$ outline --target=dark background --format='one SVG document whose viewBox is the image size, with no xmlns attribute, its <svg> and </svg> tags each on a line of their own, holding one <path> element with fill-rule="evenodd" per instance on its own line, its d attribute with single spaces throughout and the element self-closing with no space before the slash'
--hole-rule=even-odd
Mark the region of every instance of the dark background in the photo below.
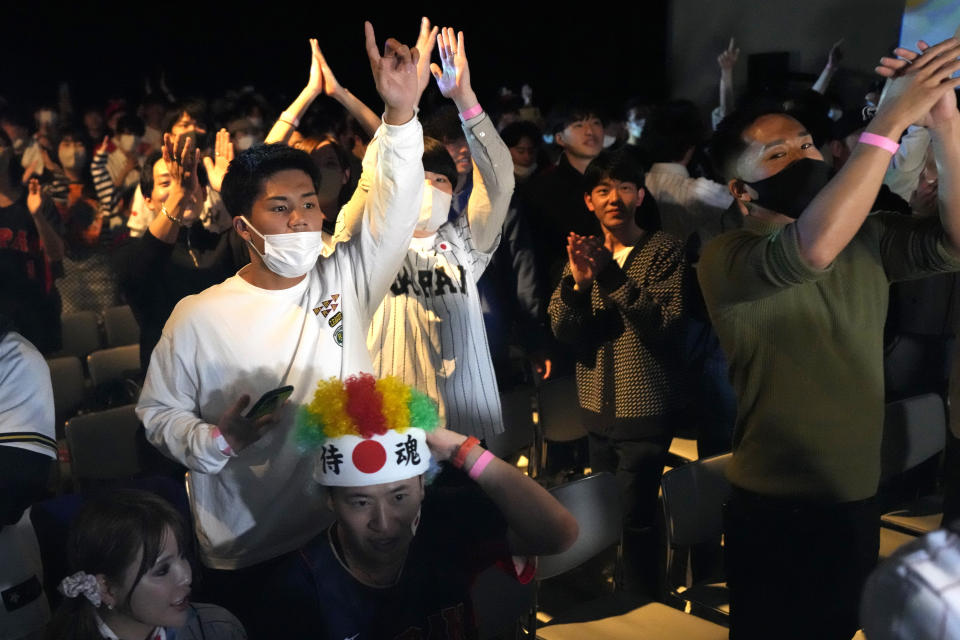
<svg viewBox="0 0 960 640">
<path fill-rule="evenodd" d="M 379 9 L 351 7 L 349 1 L 332 10 L 329 2 L 306 3 L 262 2 L 252 9 L 242 9 L 237 5 L 171 3 L 60 5 L 44 2 L 7 3 L 3 11 L 2 68 L 0 72 L 0 95 L 25 112 L 41 101 L 55 102 L 58 82 L 69 81 L 77 108 L 119 95 L 136 101 L 143 93 L 143 78 L 165 70 L 170 90 L 178 97 L 195 96 L 216 97 L 228 89 L 251 85 L 281 109 L 306 83 L 309 66 L 308 37 L 316 37 L 339 81 L 377 110 L 378 105 L 363 44 L 363 19 L 371 19 L 380 45 L 390 35 L 412 46 L 424 11 L 434 23 L 463 29 L 475 87 L 482 100 L 504 84 L 517 92 L 525 81 L 534 87 L 536 103 L 545 107 L 560 96 L 587 95 L 605 104 L 618 106 L 625 98 L 637 96 L 654 101 L 667 95 L 666 51 L 668 26 L 666 0 L 636 3 L 622 11 L 583 3 L 574 12 L 547 5 L 532 8 L 513 3 L 438 4 L 432 9 L 411 4 Z"/>
</svg>

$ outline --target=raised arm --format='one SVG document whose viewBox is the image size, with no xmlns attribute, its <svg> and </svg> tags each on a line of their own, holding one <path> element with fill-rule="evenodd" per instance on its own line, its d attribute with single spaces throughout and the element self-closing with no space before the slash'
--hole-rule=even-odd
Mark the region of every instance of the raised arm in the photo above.
<svg viewBox="0 0 960 640">
<path fill-rule="evenodd" d="M 163 144 L 161 161 L 165 163 L 170 177 L 170 184 L 167 199 L 161 204 L 161 210 L 148 227 L 151 235 L 165 244 L 171 245 L 176 242 L 185 214 L 189 209 L 199 206 L 198 197 L 199 187 L 196 174 L 199 151 L 195 146 L 192 137 L 185 137 L 186 141 L 179 154 L 175 151 L 171 135 L 165 133 Z"/>
<path fill-rule="evenodd" d="M 385 104 L 383 123 L 375 135 L 374 158 L 365 158 L 364 175 L 370 179 L 370 185 L 359 221 L 349 233 L 349 239 L 338 245 L 333 258 L 346 260 L 344 268 L 352 272 L 358 294 L 369 316 L 377 308 L 395 276 L 405 255 L 417 221 L 424 183 L 422 160 L 423 148 L 422 130 L 415 116 L 415 107 L 419 94 L 416 64 L 419 56 L 416 48 L 411 49 L 391 38 L 386 41 L 383 55 L 378 51 L 372 25 L 365 23 L 366 46 L 376 86 Z"/>
<path fill-rule="evenodd" d="M 808 205 L 795 224 L 800 253 L 808 265 L 816 269 L 825 269 L 848 244 L 860 228 L 869 213 L 891 158 L 891 153 L 880 147 L 861 143 L 857 145 L 847 163 Z M 954 87 L 960 86 L 960 79 L 950 78 L 951 74 L 960 69 L 960 41 L 951 38 L 918 54 L 899 48 L 894 52 L 903 59 L 883 58 L 877 72 L 890 78 L 876 115 L 867 128 L 867 132 L 890 139 L 897 139 L 909 124 L 929 122 L 931 111 L 942 100 L 952 100 Z M 947 152 L 952 142 L 946 142 L 955 126 L 952 119 L 948 122 L 935 121 L 943 125 L 940 143 L 941 153 Z"/>
<path fill-rule="evenodd" d="M 47 219 L 46 215 L 52 205 L 48 199 L 43 193 L 38 178 L 32 177 L 28 184 L 27 206 L 39 236 L 46 258 L 50 262 L 57 262 L 63 259 L 64 253 L 64 243 L 60 236 Z"/>
<path fill-rule="evenodd" d="M 496 248 L 514 188 L 513 165 L 509 150 L 500 137 L 491 119 L 482 111 L 472 87 L 470 71 L 464 44 L 463 31 L 454 34 L 453 28 L 446 27 L 436 36 L 441 65 L 431 64 L 431 70 L 442 95 L 452 100 L 461 116 L 464 132 L 473 160 L 473 186 L 466 210 L 473 251 L 491 254 Z M 474 272 L 478 278 L 482 270 L 478 269 Z"/>
<path fill-rule="evenodd" d="M 930 142 L 937 165 L 938 182 L 937 187 L 940 220 L 945 232 L 946 238 L 954 255 L 960 254 L 960 112 L 958 112 L 956 95 L 954 91 L 948 91 L 936 102 L 919 124 L 927 129 L 930 135 Z M 910 61 L 916 60 L 918 54 L 904 49 L 899 55 Z M 925 51 L 930 47 L 922 41 L 918 44 L 921 51 Z"/>
<path fill-rule="evenodd" d="M 833 76 L 839 68 L 843 55 L 841 47 L 843 43 L 842 38 L 833 44 L 828 54 L 828 59 L 826 65 L 812 87 L 812 90 L 821 94 L 825 93 Z"/>
<path fill-rule="evenodd" d="M 335 242 L 341 242 L 347 240 L 359 230 L 368 195 L 377 166 L 378 150 L 379 144 L 373 132 L 371 132 L 372 139 L 366 150 L 362 164 L 362 171 L 357 187 L 348 202 L 344 205 L 339 213 L 334 234 Z M 432 27 L 429 18 L 422 17 L 416 47 L 419 54 L 417 65 L 417 75 L 418 85 L 417 104 L 431 78 L 430 59 L 438 31 L 438 27 Z M 376 121 L 374 129 L 380 124 Z"/>
<path fill-rule="evenodd" d="M 734 101 L 734 88 L 733 71 L 739 56 L 740 50 L 735 45 L 735 39 L 731 37 L 728 47 L 718 56 L 717 60 L 720 71 L 719 98 L 719 111 L 715 114 L 715 118 L 718 122 L 734 110 L 735 106 Z"/>
<path fill-rule="evenodd" d="M 578 536 L 578 523 L 571 513 L 540 485 L 513 466 L 489 454 L 483 447 L 478 445 L 469 450 L 463 465 L 463 470 L 472 470 L 483 455 L 489 461 L 476 478 L 476 482 L 502 513 L 509 528 L 510 550 L 515 555 L 542 555 L 559 553 L 572 546 Z M 468 437 L 445 428 L 441 428 L 427 434 L 427 443 L 435 459 L 441 462 L 450 460 Z"/>
</svg>

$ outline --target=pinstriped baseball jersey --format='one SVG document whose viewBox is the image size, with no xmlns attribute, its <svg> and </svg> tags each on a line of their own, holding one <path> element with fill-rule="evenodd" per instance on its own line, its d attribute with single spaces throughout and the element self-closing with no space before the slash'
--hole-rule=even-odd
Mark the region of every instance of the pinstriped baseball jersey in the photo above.
<svg viewBox="0 0 960 640">
<path fill-rule="evenodd" d="M 441 417 L 449 428 L 484 439 L 504 430 L 496 379 L 487 341 L 476 284 L 496 249 L 514 186 L 513 166 L 510 153 L 487 114 L 482 113 L 464 122 L 463 129 L 474 162 L 473 183 L 466 209 L 452 221 L 441 226 L 432 238 L 413 239 L 403 264 L 383 302 L 372 319 L 367 342 L 377 376 L 395 375 L 429 395 L 438 402 Z M 356 210 L 365 193 L 363 175 L 352 202 L 341 211 L 336 235 L 340 240 L 356 233 Z M 365 174 L 375 167 L 364 165 Z"/>
<path fill-rule="evenodd" d="M 466 214 L 442 226 L 434 236 L 427 238 L 414 238 L 401 269 L 390 290 L 374 316 L 368 338 L 375 373 L 380 376 L 393 375 L 422 390 L 438 401 L 441 418 L 450 427 L 465 434 L 485 439 L 504 430 L 497 384 L 486 336 L 476 283 L 490 260 L 492 253 L 479 251 L 474 246 Z"/>
</svg>

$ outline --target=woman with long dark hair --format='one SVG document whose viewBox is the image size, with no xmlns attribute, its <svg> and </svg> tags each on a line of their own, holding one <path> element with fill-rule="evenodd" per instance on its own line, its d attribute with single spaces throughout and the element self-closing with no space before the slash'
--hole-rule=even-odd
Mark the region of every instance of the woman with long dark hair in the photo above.
<svg viewBox="0 0 960 640">
<path fill-rule="evenodd" d="M 49 640 L 187 640 L 243 640 L 246 636 L 240 623 L 229 613 L 217 606 L 189 603 L 193 571 L 184 553 L 188 543 L 183 522 L 176 510 L 161 498 L 143 491 L 121 490 L 98 496 L 84 506 L 71 527 L 67 550 L 71 572 L 60 584 L 59 589 L 65 597 L 47 631 Z"/>
</svg>

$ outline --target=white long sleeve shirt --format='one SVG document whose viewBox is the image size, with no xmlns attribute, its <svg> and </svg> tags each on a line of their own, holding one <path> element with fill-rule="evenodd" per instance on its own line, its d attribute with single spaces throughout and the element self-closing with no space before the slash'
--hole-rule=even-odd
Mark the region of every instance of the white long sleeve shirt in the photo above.
<svg viewBox="0 0 960 640">
<path fill-rule="evenodd" d="M 321 259 L 299 284 L 285 290 L 264 290 L 249 284 L 240 274 L 180 302 L 175 308 L 154 351 L 137 411 L 153 444 L 191 469 L 189 480 L 190 499 L 204 563 L 216 569 L 236 569 L 260 563 L 301 546 L 329 524 L 329 515 L 312 479 L 313 459 L 300 453 L 292 440 L 295 408 L 311 399 L 318 380 L 372 370 L 365 340 L 371 316 L 388 289 L 404 257 L 417 220 L 424 181 L 422 163 L 422 131 L 417 119 L 401 126 L 382 125 L 376 135 L 377 164 L 359 230 Z M 219 451 L 211 432 L 225 411 L 245 392 L 255 400 L 267 391 L 286 384 L 295 386 L 290 401 L 279 415 L 277 425 L 233 458 Z"/>
</svg>

